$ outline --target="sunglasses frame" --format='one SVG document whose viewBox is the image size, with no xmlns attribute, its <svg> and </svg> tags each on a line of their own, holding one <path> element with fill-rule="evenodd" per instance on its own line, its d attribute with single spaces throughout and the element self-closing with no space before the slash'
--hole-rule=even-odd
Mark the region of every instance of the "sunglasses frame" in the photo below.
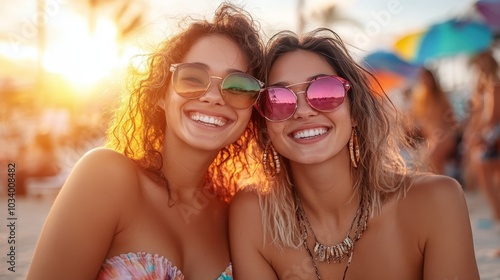
<svg viewBox="0 0 500 280">
<path fill-rule="evenodd" d="M 247 109 L 255 105 L 255 104 L 259 98 L 260 94 L 265 83 L 259 80 L 251 75 L 244 72 L 234 72 L 230 73 L 224 77 L 215 76 L 211 75 L 209 71 L 204 67 L 196 63 L 192 63 L 186 62 L 188 63 L 177 63 L 171 64 L 169 70 L 172 74 L 171 81 L 172 88 L 176 91 L 176 93 L 185 98 L 190 99 L 196 99 L 201 97 L 205 95 L 208 91 L 212 85 L 212 79 L 217 79 L 221 81 L 219 85 L 219 91 L 226 104 L 236 109 Z M 240 75 L 242 74 L 249 77 L 253 79 L 257 82 L 260 87 L 259 92 L 258 90 L 257 96 L 251 105 L 241 108 L 236 107 L 231 104 L 225 99 L 226 91 L 227 90 L 223 90 L 222 86 L 228 77 L 232 75 Z M 206 88 L 203 93 L 198 96 L 191 97 L 187 97 L 179 93 L 176 88 L 174 84 L 174 74 L 177 69 L 184 65 L 191 65 L 197 67 L 204 70 L 208 74 L 209 82 Z"/>
<path fill-rule="evenodd" d="M 313 79 L 309 81 L 301 82 L 289 85 L 283 86 L 272 86 L 262 89 L 257 100 L 254 104 L 254 106 L 261 115 L 267 120 L 273 122 L 280 122 L 285 121 L 291 118 L 295 114 L 298 107 L 298 94 L 306 94 L 306 100 L 309 106 L 315 110 L 321 112 L 332 112 L 342 105 L 348 92 L 351 88 L 350 82 L 343 78 L 339 76 L 333 75 L 326 75 L 324 76 L 320 76 Z M 319 109 L 312 105 L 308 97 L 307 93 L 311 85 L 316 81 L 320 80 L 326 78 L 333 78 L 341 82 L 343 86 L 344 90 L 344 98 L 341 104 L 333 109 L 329 110 L 323 110 Z M 258 105 L 258 100 L 263 97 L 262 92 L 271 88 L 275 88 L 287 90 L 292 93 L 295 97 L 295 107 L 292 113 L 287 117 L 283 119 L 278 120 L 274 120 L 267 117 Z M 289 88 L 299 85 L 303 84 L 308 84 L 305 90 L 300 91 L 296 92 Z"/>
</svg>

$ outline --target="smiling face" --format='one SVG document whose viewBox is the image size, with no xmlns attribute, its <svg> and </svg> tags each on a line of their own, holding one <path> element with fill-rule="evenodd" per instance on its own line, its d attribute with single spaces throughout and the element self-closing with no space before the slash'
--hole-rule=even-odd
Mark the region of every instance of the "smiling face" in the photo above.
<svg viewBox="0 0 500 280">
<path fill-rule="evenodd" d="M 221 79 L 212 78 L 210 87 L 205 94 L 198 98 L 192 99 L 185 98 L 176 93 L 171 85 L 165 99 L 167 127 L 166 132 L 166 142 L 172 145 L 178 140 L 198 149 L 217 151 L 237 140 L 245 130 L 250 119 L 252 109 L 235 109 L 228 105 L 221 96 L 220 87 Z M 200 38 L 192 45 L 181 63 L 196 63 L 206 68 L 211 76 L 225 77 L 229 74 L 235 72 L 246 72 L 248 68 L 247 60 L 236 44 L 226 37 L 213 35 Z"/>
<path fill-rule="evenodd" d="M 299 94 L 297 110 L 293 116 L 284 122 L 274 122 L 266 121 L 269 136 L 276 150 L 285 157 L 294 162 L 309 164 L 321 163 L 340 154 L 342 158 L 348 157 L 347 146 L 353 124 L 350 116 L 349 105 L 349 100 L 346 98 L 342 105 L 331 112 L 320 112 L 310 107 L 306 100 L 305 94 Z M 320 56 L 310 51 L 296 50 L 280 56 L 274 63 L 268 77 L 268 85 L 290 85 L 307 81 L 322 75 L 336 75 L 335 70 Z M 289 88 L 297 93 L 306 90 L 307 84 L 302 84 Z"/>
</svg>

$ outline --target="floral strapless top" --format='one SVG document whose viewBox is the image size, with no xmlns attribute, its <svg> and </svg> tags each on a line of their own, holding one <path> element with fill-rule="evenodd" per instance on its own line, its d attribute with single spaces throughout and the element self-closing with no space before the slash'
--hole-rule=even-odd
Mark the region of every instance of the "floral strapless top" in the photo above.
<svg viewBox="0 0 500 280">
<path fill-rule="evenodd" d="M 184 274 L 166 258 L 157 254 L 153 254 L 141 252 L 142 253 L 133 253 L 123 254 L 105 260 L 97 277 L 98 280 L 123 279 L 146 280 L 155 280 L 159 279 L 174 280 L 184 280 Z M 232 280 L 232 267 L 230 263 L 229 265 L 216 280 Z"/>
</svg>

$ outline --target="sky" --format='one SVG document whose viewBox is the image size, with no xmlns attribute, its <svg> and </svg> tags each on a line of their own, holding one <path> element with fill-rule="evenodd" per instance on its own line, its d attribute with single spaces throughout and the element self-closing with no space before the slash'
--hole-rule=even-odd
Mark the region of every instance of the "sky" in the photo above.
<svg viewBox="0 0 500 280">
<path fill-rule="evenodd" d="M 434 23 L 458 16 L 464 16 L 476 0 L 347 0 L 342 1 L 336 0 L 305 0 L 305 15 L 313 15 L 326 6 L 336 3 L 344 17 L 354 19 L 357 23 L 340 22 L 330 27 L 340 34 L 343 39 L 361 49 L 368 51 L 379 48 L 388 48 L 399 37 L 410 32 L 423 29 Z M 244 6 L 261 24 L 263 28 L 269 35 L 283 29 L 297 30 L 297 0 L 281 0 L 277 1 L 263 0 L 234 1 Z M 221 1 L 208 1 L 196 0 L 186 1 L 182 0 L 166 1 L 159 0 L 150 2 L 158 8 L 153 10 L 151 15 L 152 23 L 161 23 L 162 15 L 167 14 L 183 13 L 188 12 L 198 14 L 206 14 L 206 11 L 213 11 Z M 311 20 L 307 30 L 321 25 L 320 21 Z"/>
<path fill-rule="evenodd" d="M 147 16 L 143 23 L 142 30 L 129 40 L 133 44 L 119 50 L 112 42 L 116 37 L 109 22 L 99 22 L 98 33 L 92 46 L 83 39 L 88 32 L 88 11 L 87 0 L 0 0 L 0 8 L 3 12 L 0 21 L 0 58 L 5 57 L 19 61 L 32 61 L 37 59 L 37 22 L 43 21 L 46 25 L 46 37 L 44 65 L 49 71 L 64 72 L 74 78 L 89 80 L 103 76 L 114 65 L 118 63 L 117 52 L 125 53 L 124 57 L 130 57 L 165 37 L 170 32 L 174 31 L 179 19 L 187 15 L 211 17 L 215 9 L 222 1 L 208 0 L 138 0 L 132 1 L 131 15 L 136 11 L 147 11 Z M 375 50 L 391 48 L 397 38 L 415 31 L 421 30 L 432 24 L 454 17 L 464 16 L 470 9 L 475 0 L 328 0 L 305 0 L 304 16 L 309 19 L 306 31 L 324 24 L 318 20 L 317 13 L 329 5 L 336 4 L 342 16 L 352 20 L 337 23 L 330 27 L 335 31 L 348 43 L 354 46 L 354 58 L 364 56 Z M 260 24 L 266 36 L 270 36 L 276 32 L 285 29 L 297 31 L 297 0 L 234 0 L 232 2 L 244 7 Z M 41 13 L 36 10 L 38 1 L 45 1 L 45 8 Z M 116 12 L 103 9 L 99 15 L 109 14 Z M 14 68 L 21 63 L 14 63 L 8 68 Z M 0 75 L 6 70 L 0 68 Z M 87 51 L 95 47 L 93 52 Z M 99 62 L 101 67 L 95 67 Z"/>
<path fill-rule="evenodd" d="M 429 24 L 455 16 L 463 15 L 475 0 L 349 0 L 345 1 L 331 0 L 306 0 L 305 14 L 311 14 L 332 3 L 336 3 L 346 16 L 355 19 L 359 22 L 359 26 L 336 26 L 338 32 L 345 32 L 346 37 L 353 36 L 357 38 L 355 42 L 363 46 L 364 42 L 360 39 L 365 35 L 371 36 L 367 47 L 378 46 L 382 37 L 393 36 L 428 26 Z M 6 34 L 13 33 L 27 37 L 35 37 L 29 35 L 31 27 L 42 17 L 49 26 L 55 29 L 64 28 L 69 17 L 76 12 L 85 11 L 85 1 L 69 0 L 45 0 L 46 6 L 46 13 L 42 15 L 37 14 L 36 7 L 37 0 L 0 0 L 0 8 L 4 11 L 0 23 L 0 31 L 5 39 Z M 243 6 L 260 22 L 263 28 L 273 32 L 282 29 L 296 30 L 297 26 L 296 20 L 297 0 L 280 0 L 276 1 L 264 0 L 237 0 L 233 2 Z M 152 27 L 160 29 L 166 23 L 165 18 L 188 14 L 204 15 L 211 14 L 222 1 L 190 0 L 135 0 L 135 6 L 149 10 L 149 15 L 146 24 Z M 312 27 L 321 23 L 312 21 Z"/>
</svg>

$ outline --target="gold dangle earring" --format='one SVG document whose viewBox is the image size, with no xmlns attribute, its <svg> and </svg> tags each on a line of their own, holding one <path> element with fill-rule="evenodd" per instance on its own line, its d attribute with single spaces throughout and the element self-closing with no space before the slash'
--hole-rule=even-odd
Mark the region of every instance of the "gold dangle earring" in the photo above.
<svg viewBox="0 0 500 280">
<path fill-rule="evenodd" d="M 266 147 L 263 154 L 263 166 L 265 174 L 269 177 L 273 177 L 280 173 L 281 168 L 281 164 L 278 153 L 276 151 L 271 143 L 269 143 Z M 269 161 L 269 154 L 271 151 L 273 159 Z"/>
<path fill-rule="evenodd" d="M 360 159 L 359 142 L 356 128 L 354 126 L 352 129 L 351 136 L 349 142 L 349 147 L 350 157 L 352 165 L 356 168 L 358 167 L 359 159 Z"/>
</svg>

